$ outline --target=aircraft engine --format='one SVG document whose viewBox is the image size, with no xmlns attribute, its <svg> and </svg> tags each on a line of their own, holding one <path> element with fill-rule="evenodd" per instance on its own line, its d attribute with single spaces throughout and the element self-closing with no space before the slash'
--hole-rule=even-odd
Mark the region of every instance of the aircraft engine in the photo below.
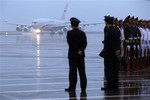
<svg viewBox="0 0 150 100">
<path fill-rule="evenodd" d="M 66 33 L 69 29 L 66 27 L 62 29 L 63 30 L 61 31 Z"/>
<path fill-rule="evenodd" d="M 16 29 L 16 31 L 21 32 L 23 30 L 21 26 L 17 26 Z"/>
<path fill-rule="evenodd" d="M 30 28 L 28 27 L 24 27 L 23 30 L 25 32 L 30 32 Z"/>
</svg>

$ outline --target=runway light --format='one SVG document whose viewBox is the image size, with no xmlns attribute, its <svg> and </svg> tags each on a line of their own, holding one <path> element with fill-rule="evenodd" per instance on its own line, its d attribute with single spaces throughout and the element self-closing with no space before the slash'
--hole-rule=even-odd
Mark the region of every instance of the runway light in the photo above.
<svg viewBox="0 0 150 100">
<path fill-rule="evenodd" d="M 5 32 L 6 37 L 8 34 L 8 32 Z"/>
<path fill-rule="evenodd" d="M 35 32 L 37 33 L 41 33 L 41 30 L 40 29 L 36 29 Z"/>
</svg>

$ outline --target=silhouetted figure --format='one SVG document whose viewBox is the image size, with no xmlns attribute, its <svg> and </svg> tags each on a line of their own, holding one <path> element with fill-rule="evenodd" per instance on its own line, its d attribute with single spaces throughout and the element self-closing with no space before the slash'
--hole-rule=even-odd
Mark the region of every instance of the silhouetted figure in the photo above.
<svg viewBox="0 0 150 100">
<path fill-rule="evenodd" d="M 122 92 L 118 90 L 120 89 L 116 90 L 114 90 L 104 91 L 104 99 L 102 100 L 121 100 L 123 98 L 118 95 L 124 95 L 120 93 Z M 111 98 L 109 97 L 114 96 Z M 114 98 L 113 99 L 113 97 L 114 97 Z"/>
<path fill-rule="evenodd" d="M 76 92 L 71 91 L 67 92 L 69 93 L 69 100 L 77 100 L 76 93 Z"/>
<path fill-rule="evenodd" d="M 77 97 L 76 92 L 72 91 L 70 91 L 68 92 L 69 96 L 69 100 L 78 100 Z M 87 94 L 84 90 L 84 92 L 80 92 L 80 100 L 87 100 Z"/>
<path fill-rule="evenodd" d="M 80 83 L 81 89 L 82 91 L 86 91 L 87 81 L 85 69 L 85 60 L 84 62 L 85 53 L 84 51 L 87 45 L 87 38 L 84 32 L 80 30 L 79 30 L 78 26 L 80 22 L 77 18 L 74 17 L 70 19 L 71 23 L 72 30 L 68 31 L 67 34 L 67 42 L 69 46 L 68 54 L 69 64 L 69 88 L 65 89 L 65 91 L 74 91 L 76 90 L 77 78 L 77 70 L 78 70 L 80 78 Z"/>
<path fill-rule="evenodd" d="M 80 100 L 87 100 L 87 93 L 85 92 L 81 92 L 80 95 Z"/>
<path fill-rule="evenodd" d="M 106 86 L 100 89 L 105 90 L 111 90 L 118 89 L 118 83 L 119 85 L 118 79 L 119 75 L 118 77 L 118 69 L 119 63 L 118 56 L 120 53 L 120 38 L 116 29 L 113 25 L 113 17 L 107 16 L 105 16 L 105 23 L 106 25 L 104 29 L 104 67 L 106 82 Z"/>
</svg>

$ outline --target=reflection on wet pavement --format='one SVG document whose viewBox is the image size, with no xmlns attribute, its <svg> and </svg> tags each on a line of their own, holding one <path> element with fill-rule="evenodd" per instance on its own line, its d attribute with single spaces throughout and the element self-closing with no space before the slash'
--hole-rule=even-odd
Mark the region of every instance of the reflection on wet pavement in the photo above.
<svg viewBox="0 0 150 100">
<path fill-rule="evenodd" d="M 119 90 L 107 91 L 101 91 L 101 87 L 105 84 L 104 76 L 104 72 L 103 59 L 98 56 L 99 52 L 102 48 L 101 42 L 103 39 L 103 34 L 99 32 L 97 33 L 92 32 L 88 32 L 87 35 L 88 42 L 88 46 L 86 50 L 86 70 L 88 82 L 87 89 L 86 93 L 82 93 L 80 89 L 80 85 L 78 80 L 77 88 L 75 93 L 67 93 L 63 90 L 68 86 L 68 64 L 67 53 L 68 47 L 66 41 L 66 35 L 64 34 L 60 36 L 56 34 L 53 36 L 46 34 L 39 35 L 30 33 L 15 33 L 11 34 L 11 33 L 6 36 L 2 33 L 0 35 L 0 100 L 70 100 L 129 100 L 149 100 L 150 94 L 150 72 L 149 68 L 141 70 L 128 72 L 124 70 L 120 70 L 119 75 Z"/>
</svg>

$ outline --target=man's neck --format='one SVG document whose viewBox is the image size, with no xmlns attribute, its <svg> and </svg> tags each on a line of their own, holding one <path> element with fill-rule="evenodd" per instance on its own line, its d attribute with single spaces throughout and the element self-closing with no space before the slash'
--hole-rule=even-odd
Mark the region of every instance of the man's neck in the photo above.
<svg viewBox="0 0 150 100">
<path fill-rule="evenodd" d="M 77 29 L 79 27 L 72 27 L 72 29 Z"/>
<path fill-rule="evenodd" d="M 112 27 L 110 26 L 114 26 L 111 24 L 107 24 L 107 28 Z"/>
</svg>

